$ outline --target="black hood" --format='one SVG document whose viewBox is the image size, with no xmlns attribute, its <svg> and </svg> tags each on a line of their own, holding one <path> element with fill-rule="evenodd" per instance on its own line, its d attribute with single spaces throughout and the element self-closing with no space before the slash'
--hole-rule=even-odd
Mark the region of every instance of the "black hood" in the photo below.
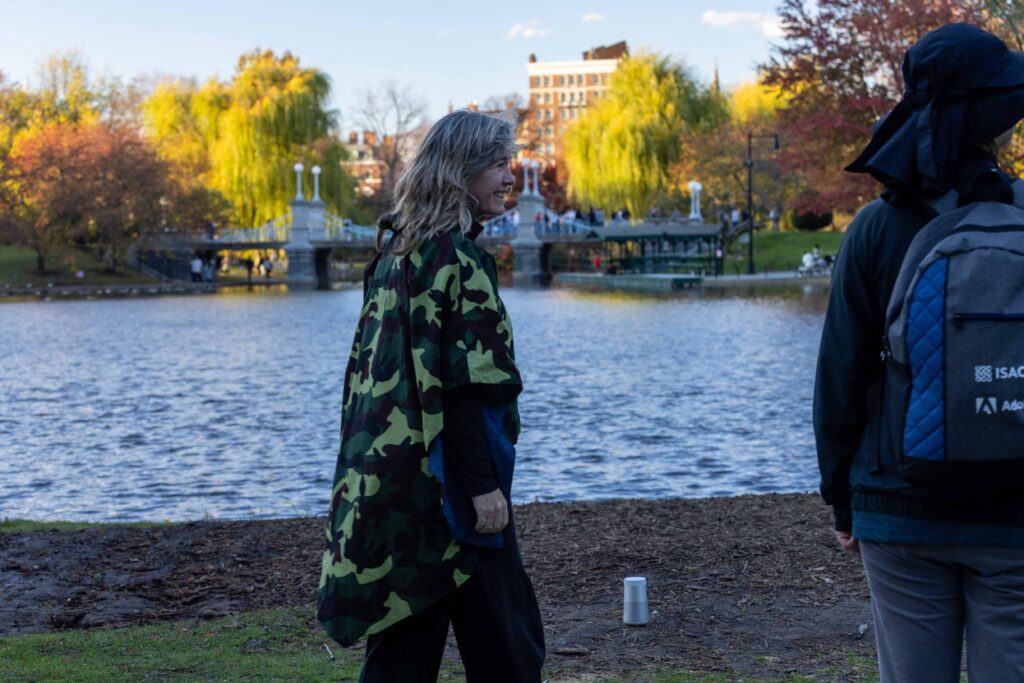
<svg viewBox="0 0 1024 683">
<path fill-rule="evenodd" d="M 958 23 L 944 26 L 929 33 L 907 51 L 902 67 L 905 86 L 903 99 L 873 128 L 873 137 L 863 152 L 846 170 L 856 173 L 870 173 L 892 192 L 941 193 L 957 185 L 963 175 L 958 169 L 963 151 L 994 139 L 1024 117 L 1024 53 L 1009 50 L 999 38 L 973 25 Z"/>
</svg>

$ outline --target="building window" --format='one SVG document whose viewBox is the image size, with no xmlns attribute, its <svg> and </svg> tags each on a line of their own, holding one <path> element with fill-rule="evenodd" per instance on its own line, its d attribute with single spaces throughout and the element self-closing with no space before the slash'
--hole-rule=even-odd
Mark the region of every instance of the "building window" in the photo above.
<svg viewBox="0 0 1024 683">
<path fill-rule="evenodd" d="M 545 110 L 545 119 L 550 121 L 552 117 L 552 113 L 550 109 L 546 109 L 548 110 Z"/>
<path fill-rule="evenodd" d="M 564 104 L 566 101 L 566 94 L 565 92 L 561 92 L 560 96 L 561 102 L 562 103 Z"/>
<path fill-rule="evenodd" d="M 586 101 L 586 95 L 585 91 L 580 91 L 579 94 L 579 102 L 581 105 L 585 105 Z"/>
<path fill-rule="evenodd" d="M 607 83 L 607 74 L 602 74 L 601 77 L 601 84 L 603 85 Z"/>
<path fill-rule="evenodd" d="M 542 120 L 543 114 L 543 112 L 542 111 L 538 109 L 536 112 L 536 116 L 537 120 Z"/>
<path fill-rule="evenodd" d="M 568 85 L 570 85 L 570 86 L 574 84 L 574 77 L 573 75 L 569 75 L 568 78 Z"/>
<path fill-rule="evenodd" d="M 553 131 L 552 127 L 549 126 L 545 128 L 545 137 L 550 137 L 553 135 Z"/>
<path fill-rule="evenodd" d="M 596 85 L 599 82 L 598 75 L 594 74 L 593 76 L 592 74 L 592 84 Z"/>
<path fill-rule="evenodd" d="M 544 76 L 543 79 L 543 83 L 544 87 L 548 87 L 550 85 L 550 81 L 549 76 Z"/>
<path fill-rule="evenodd" d="M 544 101 L 546 104 L 551 102 L 551 94 L 549 93 L 544 93 Z"/>
<path fill-rule="evenodd" d="M 552 143 L 547 143 L 545 147 L 546 147 L 546 153 L 550 155 L 554 153 L 554 147 Z"/>
<path fill-rule="evenodd" d="M 560 86 L 564 86 L 565 84 L 565 79 L 564 75 L 561 75 L 557 78 L 559 78 L 559 84 Z"/>
</svg>

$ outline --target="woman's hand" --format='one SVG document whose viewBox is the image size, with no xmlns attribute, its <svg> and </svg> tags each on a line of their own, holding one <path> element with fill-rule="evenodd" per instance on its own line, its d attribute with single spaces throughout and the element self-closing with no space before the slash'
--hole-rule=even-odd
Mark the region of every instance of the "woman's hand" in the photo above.
<svg viewBox="0 0 1024 683">
<path fill-rule="evenodd" d="M 475 528 L 477 532 L 486 534 L 500 532 L 508 524 L 508 504 L 500 489 L 496 489 L 489 493 L 472 497 L 472 502 L 474 506 L 477 518 Z"/>
<path fill-rule="evenodd" d="M 855 552 L 859 554 L 860 550 L 858 541 L 853 537 L 851 532 L 841 531 L 835 531 L 836 538 L 843 550 Z"/>
</svg>

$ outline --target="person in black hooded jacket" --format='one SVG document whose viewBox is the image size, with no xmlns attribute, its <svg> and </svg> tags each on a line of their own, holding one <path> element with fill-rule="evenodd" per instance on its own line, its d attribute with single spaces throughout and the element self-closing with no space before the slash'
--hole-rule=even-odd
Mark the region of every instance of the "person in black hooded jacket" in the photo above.
<svg viewBox="0 0 1024 683">
<path fill-rule="evenodd" d="M 836 263 L 820 349 L 814 397 L 814 420 L 823 498 L 833 507 L 835 535 L 844 549 L 861 552 L 871 590 L 881 681 L 959 681 L 962 643 L 966 633 L 970 681 L 1024 681 L 1024 490 L 979 502 L 952 501 L 903 478 L 897 467 L 889 414 L 894 408 L 884 389 L 883 341 L 886 311 L 902 261 L 916 233 L 936 215 L 931 200 L 953 196 L 959 206 L 982 200 L 1013 202 L 1012 179 L 997 167 L 996 154 L 1024 113 L 1024 54 L 1012 52 L 995 36 L 968 24 L 951 24 L 928 34 L 907 52 L 903 65 L 905 93 L 901 102 L 876 126 L 869 145 L 847 171 L 871 174 L 885 186 L 881 197 L 863 208 L 850 225 Z"/>
</svg>

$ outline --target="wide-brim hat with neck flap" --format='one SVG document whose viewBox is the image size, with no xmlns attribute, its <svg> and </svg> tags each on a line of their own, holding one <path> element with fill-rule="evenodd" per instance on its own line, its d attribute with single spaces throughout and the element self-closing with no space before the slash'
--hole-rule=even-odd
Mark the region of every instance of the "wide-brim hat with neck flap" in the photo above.
<svg viewBox="0 0 1024 683">
<path fill-rule="evenodd" d="M 902 100 L 874 127 L 872 139 L 862 153 L 846 170 L 857 173 L 869 173 L 893 191 L 943 192 L 949 188 L 949 181 L 963 150 L 994 139 L 1024 118 L 1024 53 L 1012 51 L 995 35 L 967 23 L 955 23 L 944 26 L 927 34 L 906 52 L 902 67 L 905 86 Z"/>
</svg>

